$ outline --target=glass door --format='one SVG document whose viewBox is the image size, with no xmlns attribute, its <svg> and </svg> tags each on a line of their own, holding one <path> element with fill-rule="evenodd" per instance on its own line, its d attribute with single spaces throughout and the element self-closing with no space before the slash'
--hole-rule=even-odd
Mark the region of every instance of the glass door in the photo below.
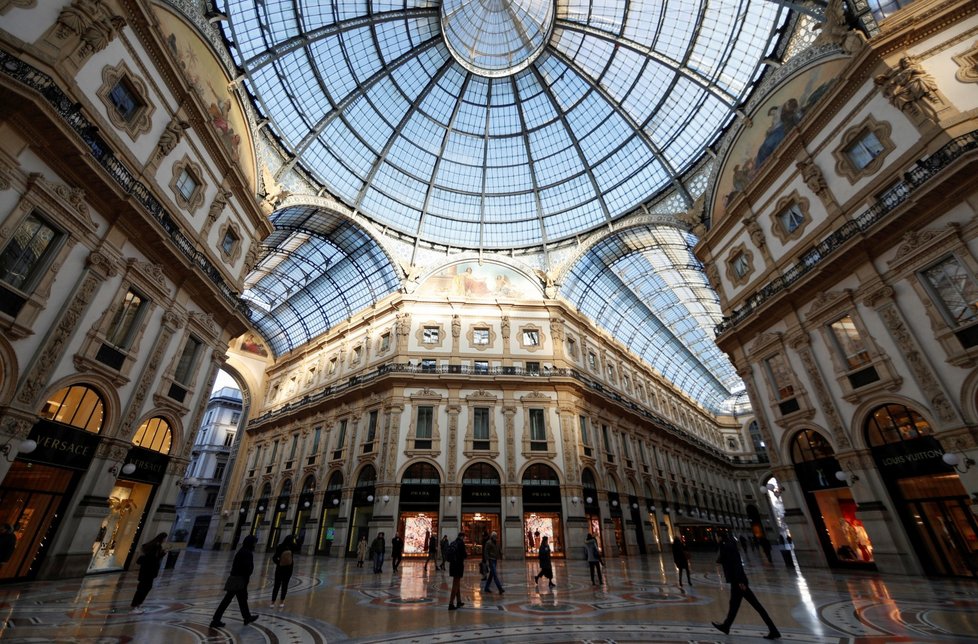
<svg viewBox="0 0 978 644">
<path fill-rule="evenodd" d="M 976 553 L 978 553 L 978 541 L 974 519 L 960 500 L 936 500 L 915 502 L 914 523 L 935 568 L 933 572 L 940 575 L 963 576 L 976 576 Z"/>
</svg>

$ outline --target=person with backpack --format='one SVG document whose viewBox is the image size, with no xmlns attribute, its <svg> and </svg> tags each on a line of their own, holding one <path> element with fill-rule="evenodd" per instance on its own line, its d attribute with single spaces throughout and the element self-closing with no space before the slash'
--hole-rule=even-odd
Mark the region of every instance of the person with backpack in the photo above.
<svg viewBox="0 0 978 644">
<path fill-rule="evenodd" d="M 557 585 L 553 581 L 554 576 L 551 555 L 551 548 L 549 544 L 549 537 L 544 534 L 538 548 L 538 556 L 540 568 L 539 572 L 535 577 L 535 582 L 538 583 L 541 576 L 547 577 L 549 581 L 549 587 L 553 588 Z"/>
<path fill-rule="evenodd" d="M 603 563 L 600 552 L 597 545 L 597 541 L 594 535 L 589 533 L 585 541 L 585 554 L 589 567 L 590 576 L 592 585 L 601 585 L 603 582 L 601 567 Z M 595 572 L 597 572 L 597 582 L 595 582 Z"/>
<path fill-rule="evenodd" d="M 287 535 L 277 547 L 272 558 L 276 566 L 274 573 L 274 581 L 271 604 L 274 609 L 276 598 L 281 589 L 281 598 L 279 608 L 285 608 L 284 602 L 289 584 L 294 568 L 294 553 L 298 550 L 293 535 Z"/>
<path fill-rule="evenodd" d="M 460 532 L 457 537 L 446 549 L 446 553 L 448 561 L 448 570 L 452 580 L 452 586 L 450 594 L 449 606 L 448 610 L 456 610 L 464 605 L 461 599 L 460 584 L 464 571 L 464 564 L 467 554 L 464 539 L 464 534 Z"/>
<path fill-rule="evenodd" d="M 162 547 L 168 533 L 159 533 L 156 537 L 142 546 L 142 553 L 136 562 L 139 566 L 137 588 L 131 602 L 131 613 L 140 614 L 145 611 L 141 606 L 143 602 L 152 588 L 155 579 L 158 575 L 162 561 L 168 552 Z"/>
</svg>

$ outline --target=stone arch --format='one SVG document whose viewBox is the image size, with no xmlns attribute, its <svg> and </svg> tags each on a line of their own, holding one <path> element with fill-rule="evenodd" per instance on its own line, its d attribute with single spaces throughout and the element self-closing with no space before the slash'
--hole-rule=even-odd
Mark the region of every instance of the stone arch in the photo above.
<svg viewBox="0 0 978 644">
<path fill-rule="evenodd" d="M 416 457 L 401 466 L 395 475 L 394 483 L 400 484 L 405 474 L 410 467 L 422 463 L 433 466 L 438 474 L 439 478 L 439 483 L 442 484 L 446 482 L 445 473 L 439 463 L 434 459 L 423 457 Z"/>
<path fill-rule="evenodd" d="M 779 440 L 778 451 L 783 463 L 793 463 L 791 458 L 792 454 L 792 447 L 797 436 L 802 432 L 806 430 L 813 430 L 819 434 L 828 441 L 832 448 L 833 452 L 838 452 L 838 447 L 835 442 L 835 436 L 831 431 L 814 423 L 808 422 L 802 423 L 797 427 L 793 427 L 790 431 L 783 432 Z"/>
<path fill-rule="evenodd" d="M 134 440 L 139 429 L 144 423 L 153 418 L 159 417 L 166 421 L 169 426 L 171 433 L 171 444 L 169 454 L 171 456 L 175 456 L 174 451 L 184 444 L 185 435 L 182 423 L 178 417 L 170 411 L 162 408 L 155 408 L 137 419 L 133 426 L 134 428 L 130 439 Z"/>
<path fill-rule="evenodd" d="M 19 377 L 19 368 L 16 354 L 12 347 L 5 337 L 0 336 L 0 406 L 6 406 L 10 402 L 14 395 Z"/>
<path fill-rule="evenodd" d="M 963 382 L 960 391 L 960 401 L 959 405 L 966 424 L 973 425 L 978 424 L 978 369 L 973 369 L 966 377 Z"/>
<path fill-rule="evenodd" d="M 889 404 L 896 404 L 903 405 L 920 414 L 936 434 L 936 429 L 941 423 L 935 423 L 935 418 L 929 406 L 909 397 L 889 394 L 884 396 L 875 396 L 868 400 L 864 401 L 853 411 L 851 425 L 850 437 L 852 441 L 854 450 L 865 449 L 871 449 L 866 434 L 866 426 L 873 412 L 880 407 Z"/>
<path fill-rule="evenodd" d="M 45 391 L 38 404 L 43 405 L 58 392 L 65 388 L 73 386 L 86 386 L 93 390 L 101 397 L 104 417 L 99 435 L 105 437 L 116 437 L 119 430 L 118 424 L 121 417 L 121 405 L 116 387 L 106 378 L 94 373 L 75 373 L 58 380 L 51 384 Z M 40 413 L 39 407 L 36 413 Z"/>
<path fill-rule="evenodd" d="M 550 461 L 542 459 L 534 459 L 525 463 L 519 472 L 518 479 L 521 485 L 522 485 L 525 476 L 533 466 L 544 466 L 553 472 L 556 476 L 559 485 L 563 486 L 565 482 L 564 478 L 558 467 L 554 467 L 553 463 Z"/>
</svg>

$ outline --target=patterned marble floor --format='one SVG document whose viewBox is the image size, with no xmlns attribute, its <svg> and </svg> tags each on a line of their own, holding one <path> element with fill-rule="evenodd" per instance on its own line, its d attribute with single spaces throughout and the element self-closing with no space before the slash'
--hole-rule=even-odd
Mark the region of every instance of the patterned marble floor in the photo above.
<svg viewBox="0 0 978 644">
<path fill-rule="evenodd" d="M 127 610 L 137 580 L 134 573 L 110 574 L 79 579 L 0 586 L 0 641 L 43 642 L 167 644 L 236 642 L 305 644 L 360 642 L 394 643 L 593 642 L 761 642 L 766 630 L 754 610 L 744 603 L 729 636 L 722 635 L 709 625 L 725 616 L 728 594 L 709 553 L 693 553 L 693 586 L 679 589 L 672 566 L 657 555 L 610 560 L 602 587 L 591 586 L 585 561 L 559 561 L 555 567 L 557 588 L 533 584 L 533 562 L 501 562 L 505 595 L 481 593 L 475 561 L 463 578 L 464 609 L 447 611 L 450 580 L 446 573 L 409 561 L 396 576 L 386 562 L 384 574 L 376 575 L 347 559 L 298 557 L 285 609 L 269 607 L 272 567 L 268 554 L 256 555 L 256 572 L 250 587 L 251 609 L 261 615 L 255 624 L 244 627 L 234 603 L 225 615 L 226 628 L 207 628 L 220 596 L 232 553 L 190 551 L 182 553 L 176 569 L 163 571 L 139 616 Z M 746 561 L 752 587 L 779 626 L 785 642 L 974 642 L 978 637 L 978 582 L 830 572 L 823 570 L 792 571 L 751 557 Z"/>
</svg>

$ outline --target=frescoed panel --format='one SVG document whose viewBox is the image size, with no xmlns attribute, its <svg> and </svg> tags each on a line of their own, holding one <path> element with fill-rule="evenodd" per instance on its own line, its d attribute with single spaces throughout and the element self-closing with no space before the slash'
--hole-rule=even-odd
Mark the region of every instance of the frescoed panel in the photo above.
<svg viewBox="0 0 978 644">
<path fill-rule="evenodd" d="M 419 295 L 458 297 L 469 299 L 520 299 L 537 298 L 542 296 L 541 290 L 524 275 L 506 266 L 491 263 L 463 262 L 439 270 L 427 278 L 418 290 Z"/>
</svg>

